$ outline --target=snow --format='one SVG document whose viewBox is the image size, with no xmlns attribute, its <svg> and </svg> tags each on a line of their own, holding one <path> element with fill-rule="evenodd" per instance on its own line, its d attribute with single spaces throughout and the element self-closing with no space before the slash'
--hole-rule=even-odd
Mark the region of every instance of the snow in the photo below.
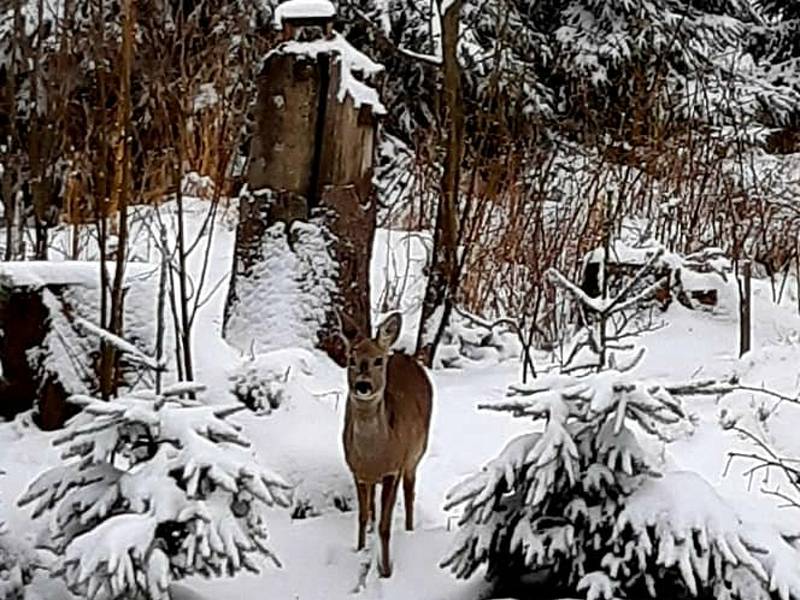
<svg viewBox="0 0 800 600">
<path fill-rule="evenodd" d="M 681 543 L 700 532 L 701 543 L 715 546 L 732 564 L 745 566 L 760 578 L 769 582 L 769 588 L 783 600 L 800 596 L 800 552 L 786 538 L 777 524 L 764 523 L 760 517 L 736 509 L 732 503 L 726 503 L 702 477 L 693 472 L 672 472 L 657 480 L 651 480 L 634 493 L 629 504 L 621 514 L 617 526 L 619 533 L 629 526 L 638 537 L 649 537 L 648 529 L 654 527 L 660 536 L 669 535 L 674 541 L 670 544 L 662 544 L 657 550 L 653 548 L 658 563 L 666 567 L 678 565 L 690 581 L 707 577 L 694 544 Z"/>
<path fill-rule="evenodd" d="M 373 61 L 368 56 L 354 48 L 341 34 L 335 33 L 331 38 L 316 40 L 308 42 L 294 41 L 285 42 L 274 51 L 278 52 L 302 55 L 313 57 L 326 53 L 335 53 L 340 55 L 349 69 L 368 77 L 376 75 L 383 71 L 383 66 Z"/>
<path fill-rule="evenodd" d="M 287 334 L 285 347 L 235 348 L 221 340 L 222 309 L 227 291 L 234 236 L 235 205 L 230 207 L 202 237 L 213 235 L 208 300 L 199 310 L 194 335 L 198 378 L 208 385 L 208 396 L 224 407 L 236 402 L 229 377 L 251 361 L 263 374 L 289 374 L 282 405 L 265 415 L 242 411 L 232 417 L 252 441 L 258 464 L 271 466 L 295 487 L 295 497 L 311 507 L 306 518 L 292 518 L 290 513 L 270 515 L 270 545 L 283 565 L 281 569 L 265 569 L 262 574 L 212 580 L 192 578 L 172 587 L 173 600 L 232 599 L 268 595 L 280 598 L 347 600 L 359 579 L 362 559 L 354 550 L 356 528 L 351 477 L 342 457 L 340 433 L 344 407 L 345 374 L 288 331 L 278 317 L 296 309 L 275 296 L 263 298 L 276 316 L 265 322 Z M 519 382 L 520 363 L 513 358 L 500 363 L 470 364 L 465 368 L 431 371 L 435 392 L 430 445 L 418 473 L 417 531 L 403 532 L 401 508 L 393 530 L 394 576 L 381 581 L 370 571 L 361 598 L 389 600 L 470 600 L 488 596 L 487 584 L 478 577 L 460 582 L 437 566 L 453 543 L 458 513 L 445 507 L 446 494 L 458 483 L 497 457 L 512 439 L 536 433 L 528 421 L 477 409 L 477 405 L 507 402 L 507 386 Z M 797 564 L 794 545 L 783 540 L 800 532 L 800 517 L 763 494 L 761 483 L 742 476 L 750 465 L 741 460 L 728 465 L 728 450 L 753 450 L 737 433 L 719 426 L 723 411 L 745 423 L 754 423 L 782 451 L 796 456 L 800 449 L 795 430 L 800 408 L 783 402 L 766 425 L 755 417 L 761 407 L 772 411 L 776 402 L 739 392 L 718 402 L 714 397 L 690 398 L 684 406 L 695 422 L 694 432 L 654 449 L 662 453 L 667 476 L 651 489 L 645 488 L 627 516 L 637 525 L 659 515 L 669 494 L 698 499 L 683 513 L 670 513 L 669 521 L 675 530 L 705 523 L 712 529 L 730 527 L 733 520 L 740 519 L 749 544 L 777 546 L 775 554 L 755 557 L 776 582 L 790 582 Z M 754 280 L 754 351 L 740 360 L 735 309 L 710 312 L 689 311 L 676 303 L 664 314 L 668 326 L 641 336 L 647 352 L 632 374 L 642 379 L 679 381 L 738 376 L 743 381 L 794 395 L 798 387 L 796 364 L 800 363 L 800 322 L 790 294 L 783 305 L 773 305 L 768 282 Z M 59 463 L 58 450 L 50 444 L 57 434 L 38 431 L 26 413 L 13 422 L 0 424 L 0 478 L 0 514 L 10 533 L 30 547 L 47 532 L 45 520 L 30 521 L 30 510 L 16 507 L 16 501 L 36 474 Z M 412 343 L 424 280 L 419 277 L 428 240 L 423 236 L 383 229 L 377 233 L 371 278 L 375 316 L 400 308 L 407 322 L 400 345 Z M 60 282 L 96 287 L 98 264 L 59 263 L 0 264 L 0 272 L 21 284 L 38 286 Z M 39 571 L 30 598 L 68 600 L 62 585 Z M 128 274 L 152 275 L 159 253 L 149 252 L 143 236 L 133 252 L 145 262 L 129 266 Z M 198 234 L 206 214 L 203 203 L 186 200 L 190 238 Z M 154 296 L 132 297 L 130 307 L 137 314 L 153 314 Z M 728 509 L 708 515 L 709 499 L 721 500 Z M 202 252 L 189 256 L 189 269 L 199 274 Z M 263 325 L 261 315 L 253 315 L 249 327 L 255 331 Z M 537 367 L 552 362 L 548 355 L 536 354 Z M 586 579 L 586 586 L 602 586 L 602 580 Z M 352 510 L 340 512 L 342 498 Z M 596 397 L 595 407 L 603 407 L 603 398 Z M 173 215 L 164 207 L 166 220 Z"/>
<path fill-rule="evenodd" d="M 89 349 L 85 341 L 79 337 L 72 327 L 65 315 L 64 305 L 61 300 L 48 290 L 43 293 L 43 303 L 49 312 L 51 328 L 39 349 L 33 349 L 28 352 L 29 363 L 36 365 L 57 377 L 67 393 L 86 393 L 87 389 L 84 375 L 87 362 L 82 358 Z"/>
<path fill-rule="evenodd" d="M 0 262 L 0 278 L 7 278 L 10 283 L 15 286 L 28 286 L 36 289 L 49 285 L 77 285 L 90 288 L 94 288 L 99 286 L 100 263 L 85 261 L 65 261 L 56 263 L 45 261 L 27 261 L 15 262 Z M 109 264 L 110 271 L 113 275 L 113 266 Z M 133 265 L 131 270 L 137 270 L 137 266 Z"/>
<path fill-rule="evenodd" d="M 621 240 L 614 240 L 610 245 L 608 253 L 608 262 L 611 264 L 622 264 L 642 266 L 649 262 L 656 253 L 663 252 L 663 247 L 654 243 L 647 245 L 633 246 Z M 605 252 L 602 247 L 589 252 L 584 259 L 587 263 L 602 262 Z M 678 257 L 668 255 L 662 260 L 669 261 L 675 261 Z"/>
<path fill-rule="evenodd" d="M 336 10 L 332 2 L 328 0 L 287 0 L 279 5 L 275 11 L 274 16 L 275 23 L 280 25 L 287 19 L 329 19 L 335 16 Z"/>
<path fill-rule="evenodd" d="M 403 313 L 403 329 L 395 347 L 411 351 L 416 345 L 416 337 L 415 333 L 418 329 L 426 281 L 423 269 L 432 245 L 432 239 L 428 234 L 378 228 L 375 234 L 370 276 L 371 301 L 373 312 L 374 322 L 378 322 L 382 316 L 394 311 Z"/>
<path fill-rule="evenodd" d="M 154 370 L 162 370 L 166 367 L 163 361 L 159 363 L 153 358 L 146 355 L 134 345 L 120 337 L 105 330 L 85 319 L 79 317 L 75 319 L 79 327 L 100 338 L 121 352 L 129 355 L 129 358 L 134 359 L 139 362 Z"/>
<path fill-rule="evenodd" d="M 356 49 L 339 33 L 334 33 L 331 37 L 308 42 L 292 41 L 285 42 L 271 52 L 287 53 L 307 56 L 316 58 L 319 54 L 329 54 L 337 57 L 340 77 L 339 88 L 337 92 L 337 99 L 342 102 L 349 97 L 357 108 L 363 105 L 369 105 L 375 115 L 387 114 L 376 90 L 359 79 L 355 74 L 368 79 L 383 71 L 383 66 L 373 61 L 367 56 Z"/>
<path fill-rule="evenodd" d="M 242 352 L 258 353 L 288 347 L 311 349 L 315 346 L 318 327 L 324 322 L 331 307 L 336 271 L 325 233 L 318 225 L 296 221 L 288 227 L 283 223 L 276 223 L 263 236 L 261 251 L 264 259 L 251 269 L 241 266 L 236 283 L 237 302 L 232 309 L 226 327 L 226 339 Z M 291 238 L 291 249 L 286 242 Z"/>
<path fill-rule="evenodd" d="M 262 507 L 289 506 L 288 484 L 275 472 L 257 463 L 238 424 L 225 420 L 242 407 L 216 407 L 143 392 L 136 392 L 106 401 L 86 396 L 72 396 L 82 408 L 53 442 L 64 447 L 63 462 L 38 476 L 18 502 L 22 506 L 35 502 L 34 517 L 52 510 L 53 546 L 70 589 L 93 598 L 96 590 L 108 590 L 113 598 L 129 594 L 143 584 L 150 590 L 150 598 L 167 600 L 170 572 L 176 577 L 225 569 L 232 573 L 244 568 L 258 570 L 251 556 L 258 551 L 270 558 L 274 556 L 264 543 L 266 515 Z M 166 553 L 171 541 L 166 532 L 181 529 L 180 549 Z M 246 509 L 236 514 L 233 506 L 238 502 Z"/>
</svg>

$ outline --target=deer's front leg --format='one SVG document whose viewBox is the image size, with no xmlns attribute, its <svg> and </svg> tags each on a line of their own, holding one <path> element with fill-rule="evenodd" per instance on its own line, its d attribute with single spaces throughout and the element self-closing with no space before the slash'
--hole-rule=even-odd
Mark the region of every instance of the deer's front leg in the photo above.
<svg viewBox="0 0 800 600">
<path fill-rule="evenodd" d="M 366 539 L 366 527 L 369 519 L 370 509 L 370 503 L 369 492 L 370 488 L 374 489 L 374 486 L 359 482 L 356 478 L 357 497 L 358 503 L 358 527 L 357 550 L 361 550 L 364 548 Z"/>
<path fill-rule="evenodd" d="M 392 572 L 390 556 L 390 538 L 393 512 L 398 488 L 399 475 L 386 475 L 382 480 L 381 511 L 379 529 L 382 550 L 381 565 L 379 570 L 382 577 L 390 577 Z"/>
</svg>

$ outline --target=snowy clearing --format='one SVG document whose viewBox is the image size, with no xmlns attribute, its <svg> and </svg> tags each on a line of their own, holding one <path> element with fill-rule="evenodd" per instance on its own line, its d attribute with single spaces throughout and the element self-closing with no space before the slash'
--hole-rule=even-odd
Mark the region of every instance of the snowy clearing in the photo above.
<svg viewBox="0 0 800 600">
<path fill-rule="evenodd" d="M 262 594 L 266 589 L 273 598 L 326 599 L 351 598 L 364 558 L 354 551 L 356 523 L 352 480 L 343 460 L 340 435 L 346 386 L 344 372 L 316 351 L 289 348 L 258 355 L 258 373 L 274 373 L 288 382 L 281 405 L 264 415 L 244 411 L 233 416 L 253 441 L 260 464 L 278 472 L 295 487 L 295 497 L 307 506 L 301 518 L 292 518 L 288 511 L 269 511 L 270 545 L 284 566 L 279 569 L 266 565 L 261 574 L 209 581 L 190 579 L 174 586 L 174 598 L 234 598 Z M 528 421 L 475 408 L 504 400 L 509 385 L 519 382 L 520 362 L 513 359 L 496 364 L 470 366 L 462 369 L 437 369 L 431 373 L 435 388 L 431 443 L 418 475 L 417 532 L 401 531 L 402 510 L 395 511 L 395 574 L 391 580 L 379 580 L 372 568 L 362 598 L 471 600 L 484 597 L 489 587 L 478 577 L 463 583 L 438 567 L 453 541 L 457 513 L 443 510 L 448 490 L 496 456 L 511 437 L 532 431 Z M 642 337 L 647 352 L 635 375 L 681 381 L 736 375 L 755 387 L 767 382 L 771 388 L 791 394 L 798 383 L 794 367 L 800 360 L 800 321 L 792 307 L 774 306 L 765 284 L 757 281 L 754 294 L 755 344 L 758 349 L 740 360 L 731 354 L 737 339 L 735 313 L 723 306 L 714 314 L 672 306 L 663 316 L 667 326 Z M 746 520 L 793 535 L 800 531 L 800 516 L 791 509 L 778 510 L 775 500 L 760 493 L 761 484 L 741 476 L 750 465 L 740 460 L 726 469 L 728 450 L 752 450 L 750 443 L 720 426 L 720 413 L 752 415 L 754 406 L 769 399 L 738 393 L 718 404 L 713 397 L 690 397 L 684 406 L 697 425 L 692 433 L 663 448 L 670 470 L 699 473 Z M 0 426 L 2 482 L 0 504 L 8 532 L 32 544 L 43 534 L 44 522 L 29 520 L 29 511 L 17 508 L 16 502 L 34 474 L 55 463 L 58 451 L 50 444 L 57 435 L 40 432 L 24 416 Z M 209 398 L 220 405 L 232 401 L 230 375 L 252 359 L 233 350 L 220 339 L 220 316 L 226 291 L 223 284 L 201 310 L 197 336 L 199 378 L 209 386 Z M 791 422 L 798 408 L 785 404 L 777 409 L 784 418 L 772 419 L 769 434 L 782 451 L 799 451 Z M 225 277 L 233 240 L 224 220 L 216 227 L 210 279 Z M 30 592 L 52 600 L 70 597 L 57 582 L 49 583 L 40 573 Z M 377 242 L 372 282 L 382 284 L 387 262 L 386 242 Z M 75 277 L 55 264 L 48 269 L 58 279 Z M 395 249 L 395 263 L 408 253 L 404 248 Z M 536 363 L 545 365 L 550 358 L 540 353 Z M 377 301 L 383 290 L 373 285 L 373 297 Z M 52 277 L 34 269 L 29 277 Z"/>
</svg>

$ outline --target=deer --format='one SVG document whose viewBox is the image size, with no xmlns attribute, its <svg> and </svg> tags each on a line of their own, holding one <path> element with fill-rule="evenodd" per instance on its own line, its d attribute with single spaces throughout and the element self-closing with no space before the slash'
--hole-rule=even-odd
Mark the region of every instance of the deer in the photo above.
<svg viewBox="0 0 800 600">
<path fill-rule="evenodd" d="M 381 511 L 378 529 L 381 547 L 381 558 L 378 565 L 379 575 L 386 578 L 391 576 L 390 543 L 392 519 L 399 486 L 402 481 L 405 509 L 405 529 L 413 532 L 416 474 L 417 468 L 427 448 L 431 417 L 433 391 L 431 381 L 422 366 L 410 355 L 400 352 L 389 353 L 401 330 L 403 317 L 398 313 L 392 313 L 380 324 L 374 338 L 367 337 L 348 315 L 339 315 L 340 329 L 346 348 L 348 391 L 342 437 L 346 462 L 352 474 L 357 491 L 358 515 L 357 552 L 364 549 L 368 524 L 370 532 L 374 530 L 376 485 L 381 484 Z"/>
</svg>

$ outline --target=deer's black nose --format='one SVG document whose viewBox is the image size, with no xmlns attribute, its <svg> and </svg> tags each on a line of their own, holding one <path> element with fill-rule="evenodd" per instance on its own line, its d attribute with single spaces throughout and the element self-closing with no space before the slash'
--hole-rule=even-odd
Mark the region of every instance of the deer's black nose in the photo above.
<svg viewBox="0 0 800 600">
<path fill-rule="evenodd" d="M 360 395 L 369 395 L 372 391 L 372 386 L 369 382 L 365 381 L 360 381 L 355 384 L 355 391 Z"/>
</svg>

